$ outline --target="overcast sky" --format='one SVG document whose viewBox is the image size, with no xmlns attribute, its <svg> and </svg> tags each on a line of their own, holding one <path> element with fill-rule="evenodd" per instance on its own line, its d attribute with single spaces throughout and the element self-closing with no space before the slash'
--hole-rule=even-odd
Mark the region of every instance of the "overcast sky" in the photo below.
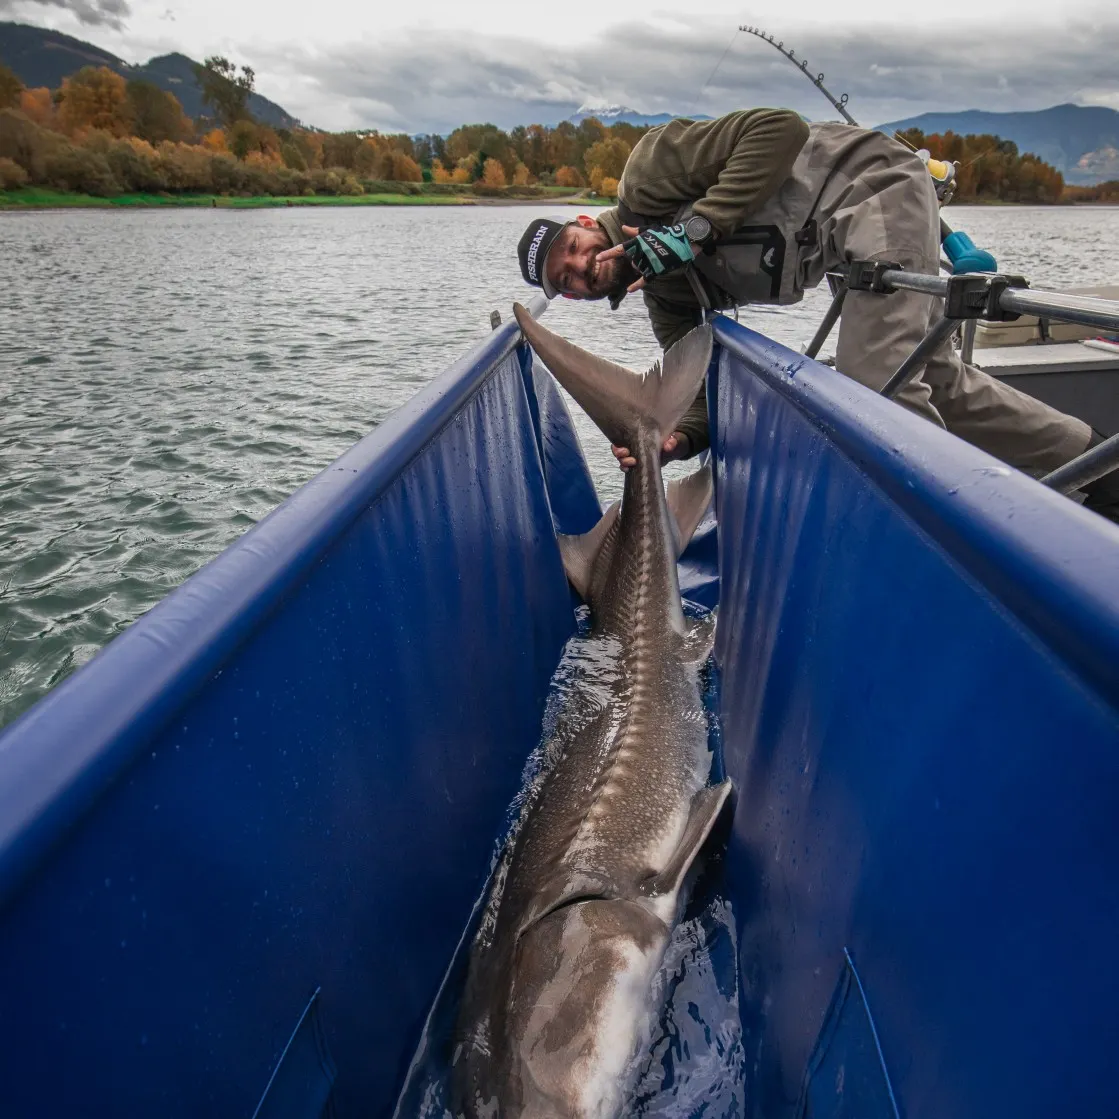
<svg viewBox="0 0 1119 1119">
<path fill-rule="evenodd" d="M 647 112 L 716 114 L 737 107 L 783 104 L 817 120 L 835 116 L 814 88 L 769 46 L 734 30 L 739 23 L 759 23 L 795 49 L 836 94 L 849 92 L 851 109 L 860 123 L 875 124 L 935 109 L 1036 109 L 1067 101 L 1119 106 L 1119 4 L 1090 1 L 1073 5 L 1040 0 L 980 4 L 972 0 L 939 0 L 901 5 L 895 0 L 850 0 L 749 9 L 725 0 L 694 0 L 668 8 L 652 6 L 636 21 L 633 5 L 570 0 L 558 6 L 518 0 L 392 0 L 36 0 L 0 0 L 0 16 L 48 26 L 85 38 L 133 63 L 176 49 L 197 58 L 220 52 L 256 68 L 258 90 L 307 122 L 322 127 L 446 132 L 462 122 L 490 120 L 503 126 L 561 119 L 584 104 L 620 103 Z M 703 88 L 725 50 L 726 56 L 713 80 Z"/>
</svg>

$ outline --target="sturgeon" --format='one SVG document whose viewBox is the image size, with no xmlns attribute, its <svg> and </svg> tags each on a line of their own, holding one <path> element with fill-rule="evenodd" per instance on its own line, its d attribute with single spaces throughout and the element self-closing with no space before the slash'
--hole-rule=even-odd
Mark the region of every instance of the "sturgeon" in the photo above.
<svg viewBox="0 0 1119 1119">
<path fill-rule="evenodd" d="M 710 503 L 712 484 L 708 468 L 663 488 L 659 449 L 699 391 L 710 360 L 713 340 L 708 326 L 691 331 L 644 377 L 584 351 L 541 326 L 518 303 L 515 315 L 533 350 L 612 442 L 635 451 L 638 463 L 626 475 L 622 502 L 612 505 L 591 532 L 558 540 L 568 578 L 590 608 L 592 637 L 610 638 L 620 658 L 602 711 L 575 731 L 528 807 L 493 890 L 486 922 L 473 944 L 452 1058 L 456 1113 L 488 1119 L 608 1119 L 619 1114 L 656 1016 L 654 982 L 680 910 L 689 870 L 728 799 L 730 782 L 708 787 L 711 759 L 699 674 L 710 648 L 712 621 L 689 624 L 682 611 L 676 561 Z"/>
</svg>

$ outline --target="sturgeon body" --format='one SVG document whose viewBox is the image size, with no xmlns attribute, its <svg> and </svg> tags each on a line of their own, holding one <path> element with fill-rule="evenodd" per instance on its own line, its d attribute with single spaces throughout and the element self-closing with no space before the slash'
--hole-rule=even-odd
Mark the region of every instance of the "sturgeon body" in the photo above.
<svg viewBox="0 0 1119 1119">
<path fill-rule="evenodd" d="M 591 636 L 611 639 L 620 661 L 609 675 L 603 710 L 575 731 L 526 812 L 484 926 L 473 947 L 453 1055 L 456 1111 L 489 1119 L 608 1119 L 621 1113 L 637 1058 L 655 1022 L 654 982 L 681 907 L 683 882 L 731 791 L 728 783 L 708 788 L 711 760 L 699 675 L 711 643 L 704 627 L 689 626 L 682 612 L 676 561 L 711 500 L 710 472 L 702 471 L 664 490 L 659 447 L 695 397 L 711 357 L 710 327 L 696 329 L 668 351 L 663 364 L 642 377 L 575 347 L 541 326 L 518 305 L 516 316 L 535 352 L 613 442 L 635 451 L 638 464 L 626 474 L 623 499 L 585 536 L 559 538 L 568 578 L 591 608 Z"/>
</svg>

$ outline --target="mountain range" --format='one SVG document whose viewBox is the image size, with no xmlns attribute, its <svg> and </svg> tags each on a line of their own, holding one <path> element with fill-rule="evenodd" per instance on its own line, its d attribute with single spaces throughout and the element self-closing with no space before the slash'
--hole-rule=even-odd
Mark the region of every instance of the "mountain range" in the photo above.
<svg viewBox="0 0 1119 1119">
<path fill-rule="evenodd" d="M 7 66 L 29 87 L 57 88 L 64 80 L 85 66 L 106 67 L 127 79 L 149 81 L 177 97 L 188 116 L 196 119 L 208 114 L 194 72 L 195 62 L 182 54 L 174 53 L 154 58 L 142 65 L 133 66 L 92 44 L 52 30 L 11 22 L 0 21 L 0 62 Z M 293 128 L 299 122 L 280 106 L 255 92 L 249 99 L 248 107 L 257 119 L 273 127 Z"/>
<path fill-rule="evenodd" d="M 1062 172 L 1067 182 L 1088 185 L 1119 178 L 1119 112 L 1106 107 L 1063 104 L 1043 110 L 1027 112 L 991 112 L 976 110 L 957 112 L 933 112 L 880 125 L 879 130 L 889 132 L 916 127 L 927 134 L 952 131 L 958 134 L 992 134 L 1014 142 L 1021 152 L 1031 152 Z"/>
<path fill-rule="evenodd" d="M 992 112 L 977 110 L 927 113 L 877 126 L 887 132 L 916 127 L 927 133 L 953 131 L 959 134 L 992 134 L 1015 142 L 1021 152 L 1032 152 L 1062 172 L 1067 182 L 1088 185 L 1119 177 L 1119 112 L 1105 107 L 1064 104 L 1043 110 L 1022 112 Z M 85 66 L 106 66 L 128 79 L 146 80 L 175 94 L 188 115 L 196 119 L 206 114 L 191 58 L 176 52 L 133 66 L 92 44 L 52 30 L 0 20 L 0 62 L 11 68 L 27 86 L 57 88 L 64 79 Z M 623 105 L 585 103 L 568 118 L 576 124 L 592 116 L 607 124 L 659 125 L 673 118 L 673 113 L 648 114 Z M 257 119 L 274 127 L 294 127 L 299 122 L 279 105 L 254 92 L 248 105 Z"/>
</svg>

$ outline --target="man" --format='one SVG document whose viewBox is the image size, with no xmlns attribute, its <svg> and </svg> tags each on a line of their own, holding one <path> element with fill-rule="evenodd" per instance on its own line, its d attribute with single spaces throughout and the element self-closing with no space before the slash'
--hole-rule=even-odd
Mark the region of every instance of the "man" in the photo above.
<svg viewBox="0 0 1119 1119">
<path fill-rule="evenodd" d="M 757 109 L 734 112 L 713 121 L 674 120 L 649 131 L 632 151 L 620 182 L 617 207 L 567 223 L 538 219 L 530 224 L 518 246 L 522 275 L 550 296 L 608 300 L 615 308 L 626 294 L 641 290 L 656 338 L 665 350 L 701 320 L 704 308 L 725 309 L 751 302 L 793 304 L 832 271 L 858 259 L 895 261 L 904 269 L 936 275 L 940 257 L 939 210 L 932 180 L 921 160 L 883 133 L 832 123 L 807 124 L 792 110 Z M 1070 460 L 1101 439 L 1089 427 L 967 365 L 948 341 L 895 399 L 906 407 L 1020 469 L 1040 475 Z M 836 369 L 873 389 L 880 390 L 942 313 L 939 298 L 901 290 L 889 295 L 850 291 L 843 307 L 836 357 Z M 665 459 L 690 457 L 709 445 L 705 399 L 702 393 L 664 446 Z M 1119 480 L 1104 479 L 1088 489 L 1088 504 L 1103 507 L 1119 502 Z M 635 463 L 626 448 L 613 449 L 624 470 Z"/>
</svg>

